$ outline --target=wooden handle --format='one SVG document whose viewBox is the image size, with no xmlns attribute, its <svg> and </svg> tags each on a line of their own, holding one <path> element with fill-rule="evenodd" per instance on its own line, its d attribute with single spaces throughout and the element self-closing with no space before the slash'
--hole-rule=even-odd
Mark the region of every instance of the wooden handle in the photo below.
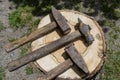
<svg viewBox="0 0 120 80">
<path fill-rule="evenodd" d="M 69 59 L 67 59 L 67 60 L 57 66 L 53 69 L 51 70 L 45 75 L 41 77 L 40 76 L 40 80 L 51 80 L 57 76 L 64 72 L 68 69 L 73 65 L 73 62 Z"/>
<path fill-rule="evenodd" d="M 29 63 L 30 62 L 34 61 L 42 57 L 47 55 L 52 52 L 59 49 L 68 44 L 74 41 L 80 37 L 81 35 L 79 31 L 76 31 L 59 39 L 45 46 L 41 47 L 41 48 L 34 51 L 24 56 L 23 57 L 13 61 L 14 62 L 9 63 L 8 66 L 9 71 L 12 71 L 17 69 Z"/>
<path fill-rule="evenodd" d="M 29 35 L 27 36 L 25 36 L 11 43 L 9 43 L 6 45 L 5 46 L 6 51 L 9 52 L 23 45 L 24 44 L 34 40 L 47 34 L 54 30 L 57 26 L 56 22 L 53 22 L 41 28 L 36 30 Z"/>
</svg>

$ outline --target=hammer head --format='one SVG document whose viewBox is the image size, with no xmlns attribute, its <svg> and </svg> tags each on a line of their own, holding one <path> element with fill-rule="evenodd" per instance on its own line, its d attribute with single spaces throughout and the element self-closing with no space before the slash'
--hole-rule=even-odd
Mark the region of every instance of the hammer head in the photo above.
<svg viewBox="0 0 120 80">
<path fill-rule="evenodd" d="M 93 44 L 91 43 L 95 40 L 94 39 L 92 35 L 91 33 L 90 35 L 90 30 L 91 30 L 90 26 L 83 23 L 82 22 L 78 17 L 79 25 L 79 29 L 82 34 L 85 38 L 87 43 L 89 44 L 87 45 Z"/>
<path fill-rule="evenodd" d="M 54 18 L 56 22 L 60 28 L 63 34 L 66 34 L 70 32 L 71 30 L 68 24 L 67 23 L 66 19 L 64 18 L 60 12 L 56 9 L 54 9 L 56 8 L 52 6 L 52 13 Z"/>
<path fill-rule="evenodd" d="M 89 71 L 87 66 L 83 58 L 79 53 L 76 48 L 75 48 L 73 43 L 70 44 L 65 47 L 66 54 L 67 53 L 69 55 L 72 60 L 77 66 L 77 67 L 83 71 L 84 73 L 89 74 Z"/>
</svg>

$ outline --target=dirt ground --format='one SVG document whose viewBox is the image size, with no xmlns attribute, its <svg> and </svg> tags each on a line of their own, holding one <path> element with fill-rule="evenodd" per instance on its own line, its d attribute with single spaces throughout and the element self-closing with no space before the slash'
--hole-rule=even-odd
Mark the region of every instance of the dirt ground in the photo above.
<svg viewBox="0 0 120 80">
<path fill-rule="evenodd" d="M 20 55 L 21 49 L 17 49 L 9 53 L 6 52 L 4 48 L 4 45 L 9 42 L 9 39 L 12 38 L 18 38 L 22 36 L 23 34 L 27 33 L 27 29 L 25 28 L 21 30 L 22 29 L 19 29 L 15 31 L 11 28 L 9 28 L 9 20 L 8 22 L 9 18 L 8 20 L 9 16 L 9 13 L 14 10 L 15 10 L 14 5 L 11 5 L 11 1 L 10 3 L 9 0 L 0 0 L 0 24 L 4 25 L 6 29 L 5 29 L 1 31 L 0 32 L 0 67 L 3 68 L 4 68 L 4 72 L 3 73 L 4 77 L 3 80 L 37 80 L 37 75 L 38 77 L 37 73 L 35 73 L 28 75 L 26 73 L 26 69 L 25 71 L 26 66 L 24 66 L 18 70 L 17 70 L 13 72 L 9 72 L 7 69 L 7 64 L 13 60 L 18 59 L 16 58 L 20 57 Z M 12 10 L 11 8 L 12 6 Z M 1 72 L 0 74 L 2 74 Z M 0 79 L 1 80 L 1 77 Z"/>
</svg>

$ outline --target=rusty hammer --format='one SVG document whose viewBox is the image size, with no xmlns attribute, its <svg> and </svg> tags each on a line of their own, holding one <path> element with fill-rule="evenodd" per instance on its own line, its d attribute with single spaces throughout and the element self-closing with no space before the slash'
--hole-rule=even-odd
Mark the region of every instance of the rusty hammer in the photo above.
<svg viewBox="0 0 120 80">
<path fill-rule="evenodd" d="M 57 10 L 53 7 L 52 6 L 52 11 L 53 17 L 55 21 L 52 22 L 39 29 L 36 30 L 29 35 L 27 36 L 25 36 L 13 42 L 6 44 L 4 48 L 5 48 L 7 52 L 9 52 L 25 44 L 26 43 L 27 43 L 34 40 L 47 34 L 51 32 L 56 28 L 57 28 L 57 25 L 60 29 L 62 34 L 66 34 L 70 32 L 71 29 L 70 28 L 66 21 L 66 20 L 58 10 Z"/>
<path fill-rule="evenodd" d="M 71 59 L 69 59 L 65 60 L 65 61 L 54 68 L 48 72 L 43 76 L 40 77 L 40 80 L 51 80 L 56 77 L 70 68 L 75 64 L 78 68 L 84 72 L 85 74 L 85 75 L 81 77 L 83 77 L 87 76 L 89 73 L 89 71 L 85 62 L 82 56 L 81 55 L 74 46 L 74 44 L 72 43 L 68 45 L 65 47 L 65 52 L 69 55 Z"/>
<path fill-rule="evenodd" d="M 82 27 L 80 28 L 79 26 L 79 30 L 77 30 L 74 32 L 68 35 L 64 36 L 61 38 L 55 41 L 50 43 L 50 44 L 44 46 L 28 54 L 20 58 L 9 63 L 8 66 L 9 71 L 13 71 L 29 63 L 30 62 L 34 61 L 40 58 L 49 54 L 54 51 L 59 49 L 66 45 L 67 45 L 72 42 L 79 39 L 82 35 L 81 36 L 81 32 L 83 31 L 80 31 L 86 27 Z M 86 34 L 82 33 L 84 35 L 88 35 L 88 36 L 92 34 L 90 34 L 89 25 L 87 28 L 89 29 L 84 29 L 86 30 L 85 33 Z M 91 43 L 92 43 L 94 39 L 92 39 Z"/>
<path fill-rule="evenodd" d="M 88 44 L 88 45 L 92 44 L 92 43 L 94 40 L 93 36 L 91 35 L 89 30 L 91 30 L 90 26 L 83 23 L 82 22 L 79 18 L 78 18 L 80 29 L 79 29 L 81 33 L 81 35 L 82 33 L 85 39 Z M 83 29 L 83 27 L 84 27 L 84 28 Z"/>
</svg>

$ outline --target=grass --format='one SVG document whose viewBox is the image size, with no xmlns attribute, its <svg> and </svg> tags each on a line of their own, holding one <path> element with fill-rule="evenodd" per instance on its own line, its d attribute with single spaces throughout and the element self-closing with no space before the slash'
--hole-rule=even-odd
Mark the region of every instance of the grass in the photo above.
<svg viewBox="0 0 120 80">
<path fill-rule="evenodd" d="M 0 31 L 6 28 L 5 27 L 4 25 L 0 23 Z"/>
<path fill-rule="evenodd" d="M 5 68 L 0 66 L 0 80 L 4 80 L 5 74 Z"/>
<path fill-rule="evenodd" d="M 120 9 L 114 9 L 114 13 L 117 18 L 120 18 Z"/>
<path fill-rule="evenodd" d="M 114 34 L 113 37 L 114 39 L 118 39 L 119 37 L 119 35 L 118 34 Z"/>
<path fill-rule="evenodd" d="M 9 42 L 14 42 L 16 39 L 17 38 L 9 38 Z"/>
<path fill-rule="evenodd" d="M 120 27 L 116 25 L 115 20 L 111 20 L 107 19 L 104 21 L 104 25 L 110 26 L 114 31 L 119 32 L 120 32 Z"/>
<path fill-rule="evenodd" d="M 50 12 L 51 8 L 52 5 L 55 4 L 56 4 L 56 0 L 45 1 L 41 0 L 40 1 L 38 0 L 34 1 L 36 0 L 27 1 L 29 0 L 19 0 L 18 3 L 19 1 L 19 6 L 16 11 L 14 11 L 10 14 L 9 18 L 10 26 L 13 28 L 18 29 L 16 28 L 21 28 L 27 26 L 29 26 L 31 28 L 32 26 L 32 28 L 36 26 L 37 25 L 38 27 L 38 21 L 41 21 L 39 19 L 35 19 L 35 18 L 37 15 L 43 13 L 44 15 L 46 11 L 46 13 Z M 18 4 L 15 0 L 14 2 Z"/>
<path fill-rule="evenodd" d="M 110 39 L 107 41 L 108 45 L 107 44 L 108 47 L 107 52 L 106 56 L 107 54 L 107 59 L 104 66 L 104 73 L 103 80 L 119 80 L 120 78 L 120 62 L 119 64 L 120 60 L 120 50 L 119 49 L 120 47 L 119 47 L 115 50 L 114 51 L 114 46 L 118 46 L 116 45 L 115 44 L 116 40 L 120 39 L 119 38 L 119 34 L 118 34 L 120 31 L 120 29 L 117 25 L 116 27 L 115 21 L 109 20 L 107 19 L 104 24 L 105 25 L 110 26 L 113 30 L 113 31 L 109 33 L 109 35 Z"/>
<path fill-rule="evenodd" d="M 9 17 L 10 25 L 15 28 L 20 27 L 22 27 L 28 25 L 31 20 L 32 22 L 32 16 L 31 12 L 32 8 L 27 6 L 23 7 L 20 7 L 15 11 L 11 13 Z"/>
<path fill-rule="evenodd" d="M 112 53 L 108 53 L 107 56 L 108 57 L 104 66 L 104 71 L 105 71 L 103 80 L 119 80 L 120 78 L 120 51 L 119 51 Z"/>
<path fill-rule="evenodd" d="M 15 29 L 20 28 L 27 26 L 29 26 L 31 28 L 32 27 L 36 27 L 34 26 L 38 25 L 38 21 L 41 21 L 38 19 L 34 19 L 34 16 L 32 15 L 32 11 L 34 8 L 33 7 L 25 6 L 24 7 L 20 7 L 15 11 L 10 14 L 9 18 L 10 26 Z"/>
<path fill-rule="evenodd" d="M 117 28 L 114 20 L 105 19 L 104 24 L 104 25 L 109 26 L 114 29 L 116 27 Z"/>
<path fill-rule="evenodd" d="M 40 19 L 38 19 L 34 20 L 31 24 L 31 27 L 29 27 L 27 35 L 28 34 L 29 34 L 35 30 L 38 25 L 40 21 Z"/>
<path fill-rule="evenodd" d="M 33 68 L 29 66 L 30 67 L 26 67 L 26 74 L 29 74 L 27 75 L 33 74 Z"/>
<path fill-rule="evenodd" d="M 24 47 L 22 48 L 21 49 L 21 56 L 23 56 L 27 54 L 28 48 Z"/>
</svg>

